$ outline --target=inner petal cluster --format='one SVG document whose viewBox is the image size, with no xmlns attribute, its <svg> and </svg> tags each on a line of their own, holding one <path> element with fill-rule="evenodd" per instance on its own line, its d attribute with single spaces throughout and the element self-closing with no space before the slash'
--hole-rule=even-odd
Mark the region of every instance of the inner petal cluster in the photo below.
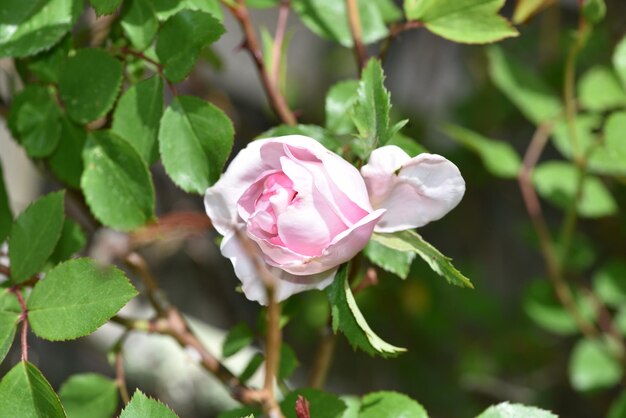
<svg viewBox="0 0 626 418">
<path fill-rule="evenodd" d="M 325 249 L 335 241 L 336 237 L 349 229 L 370 213 L 350 200 L 337 186 L 321 160 L 306 149 L 283 145 L 279 157 L 274 153 L 272 168 L 261 175 L 244 193 L 238 201 L 238 211 L 241 218 L 246 223 L 248 234 L 259 244 L 269 263 L 276 265 L 304 261 L 308 258 L 322 256 Z"/>
</svg>

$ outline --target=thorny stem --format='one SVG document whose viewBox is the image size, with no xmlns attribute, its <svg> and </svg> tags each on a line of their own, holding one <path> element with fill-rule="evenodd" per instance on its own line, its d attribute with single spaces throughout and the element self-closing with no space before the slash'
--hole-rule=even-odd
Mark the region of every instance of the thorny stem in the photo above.
<svg viewBox="0 0 626 418">
<path fill-rule="evenodd" d="M 552 123 L 543 123 L 537 129 L 525 154 L 523 164 L 518 176 L 518 180 L 525 205 L 539 239 L 541 250 L 546 264 L 548 276 L 558 299 L 574 320 L 580 331 L 589 338 L 597 335 L 597 330 L 594 325 L 583 316 L 579 311 L 571 291 L 564 279 L 561 264 L 557 255 L 547 224 L 543 215 L 539 200 L 532 183 L 532 173 L 538 161 L 549 138 L 552 127 Z"/>
<path fill-rule="evenodd" d="M 282 122 L 288 125 L 295 125 L 297 121 L 295 116 L 289 107 L 285 98 L 280 92 L 276 83 L 272 80 L 272 76 L 269 74 L 255 30 L 251 23 L 248 10 L 244 0 L 237 0 L 236 5 L 223 0 L 222 2 L 230 11 L 235 18 L 239 23 L 244 33 L 245 39 L 243 46 L 248 50 L 254 61 L 261 78 L 262 83 L 268 97 L 271 106 Z"/>
<path fill-rule="evenodd" d="M 21 361 L 28 361 L 28 344 L 27 340 L 28 326 L 28 312 L 25 300 L 19 287 L 15 286 L 10 289 L 11 292 L 15 294 L 21 309 L 21 313 L 19 318 L 22 323 L 21 338 Z"/>
<path fill-rule="evenodd" d="M 272 50 L 272 55 L 271 70 L 272 68 L 271 80 L 277 88 L 279 90 L 280 70 L 282 58 L 282 50 L 287 24 L 290 6 L 290 0 L 283 0 L 279 8 L 279 12 Z"/>
<path fill-rule="evenodd" d="M 146 288 L 146 295 L 150 303 L 157 313 L 158 317 L 164 317 L 168 308 L 168 303 L 164 298 L 161 291 L 144 258 L 136 252 L 132 252 L 125 257 L 124 262 L 140 277 Z"/>
<path fill-rule="evenodd" d="M 336 345 L 336 334 L 333 333 L 330 325 L 326 325 L 323 330 L 323 334 L 317 349 L 315 358 L 312 367 L 310 378 L 309 376 L 308 386 L 317 389 L 322 389 L 324 385 L 333 358 L 335 345 Z"/>
<path fill-rule="evenodd" d="M 129 403 L 130 399 L 126 383 L 125 375 L 125 371 L 123 361 L 123 343 L 128 334 L 129 330 L 127 329 L 120 339 L 115 345 L 115 367 L 116 375 L 115 382 L 117 386 L 124 405 Z"/>
<path fill-rule="evenodd" d="M 417 28 L 423 27 L 423 23 L 419 21 L 406 21 L 408 22 L 395 23 L 390 27 L 388 36 L 386 37 L 381 46 L 379 53 L 379 58 L 382 62 L 385 59 L 392 41 L 400 34 L 405 31 Z"/>
<path fill-rule="evenodd" d="M 355 55 L 359 72 L 365 67 L 367 60 L 367 52 L 363 44 L 361 23 L 358 9 L 357 0 L 346 0 L 346 5 L 350 30 L 353 40 Z"/>
<path fill-rule="evenodd" d="M 277 279 L 267 268 L 265 262 L 260 259 L 259 255 L 254 243 L 241 231 L 236 231 L 237 238 L 241 244 L 255 268 L 266 289 L 268 302 L 267 314 L 266 351 L 264 391 L 269 395 L 264 404 L 264 408 L 270 417 L 282 417 L 280 410 L 275 398 L 273 389 L 279 364 L 282 339 L 280 325 L 280 305 L 276 300 L 276 285 Z"/>
<path fill-rule="evenodd" d="M 165 81 L 173 95 L 179 95 L 175 85 L 164 75 L 164 70 L 162 65 L 158 62 L 147 56 L 143 52 L 135 51 L 127 47 L 123 47 L 120 51 L 124 54 L 131 55 L 143 60 L 155 66 L 160 77 Z"/>
</svg>

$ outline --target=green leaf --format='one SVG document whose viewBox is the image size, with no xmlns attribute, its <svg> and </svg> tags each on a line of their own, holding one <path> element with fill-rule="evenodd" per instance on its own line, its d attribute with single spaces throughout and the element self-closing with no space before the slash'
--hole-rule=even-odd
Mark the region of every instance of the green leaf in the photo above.
<svg viewBox="0 0 626 418">
<path fill-rule="evenodd" d="M 347 265 L 343 265 L 339 270 L 332 284 L 326 288 L 326 293 L 331 305 L 332 321 L 332 326 L 335 333 L 340 329 L 354 348 L 359 348 L 371 355 L 378 354 L 384 357 L 392 357 L 407 350 L 403 348 L 394 346 L 384 341 L 372 331 L 359 309 L 349 286 L 347 274 Z"/>
<path fill-rule="evenodd" d="M 523 298 L 522 305 L 523 309 L 528 317 L 541 327 L 548 331 L 556 334 L 565 336 L 578 334 L 579 330 L 574 320 L 571 316 L 563 307 L 556 298 L 552 287 L 547 279 L 533 280 L 527 287 Z M 591 321 L 594 319 L 594 306 L 587 299 L 583 299 L 575 294 L 575 298 L 578 309 L 582 316 Z"/>
<path fill-rule="evenodd" d="M 619 307 L 626 303 L 626 262 L 617 260 L 604 265 L 593 275 L 593 285 L 594 293 L 606 304 L 612 307 Z"/>
<path fill-rule="evenodd" d="M 622 391 L 622 393 L 613 402 L 606 418 L 622 418 L 626 417 L 626 392 Z"/>
<path fill-rule="evenodd" d="M 368 394 L 363 397 L 360 411 L 359 418 L 395 418 L 399 417 L 406 418 L 428 418 L 426 411 L 421 405 L 407 396 L 396 392 L 386 391 L 381 391 Z"/>
<path fill-rule="evenodd" d="M 75 222 L 70 219 L 65 219 L 61 235 L 52 254 L 49 259 L 54 265 L 66 260 L 81 250 L 86 245 L 86 238 L 80 226 Z"/>
<path fill-rule="evenodd" d="M 239 377 L 242 383 L 246 383 L 257 371 L 264 361 L 264 356 L 260 353 L 256 353 L 250 360 L 248 364 L 243 371 Z"/>
<path fill-rule="evenodd" d="M 353 107 L 353 120 L 365 145 L 366 152 L 365 158 L 374 149 L 387 143 L 406 123 L 406 121 L 402 121 L 392 126 L 390 124 L 390 95 L 383 83 L 385 79 L 380 61 L 371 58 L 361 75 L 361 80 L 357 92 L 357 98 Z"/>
<path fill-rule="evenodd" d="M 148 397 L 138 390 L 137 390 L 133 396 L 129 404 L 123 410 L 119 418 L 144 418 L 148 417 L 153 418 L 178 418 L 177 415 L 161 402 Z"/>
<path fill-rule="evenodd" d="M 340 399 L 334 395 L 316 389 L 306 388 L 304 389 L 299 389 L 288 394 L 280 404 L 280 406 L 285 418 L 297 418 L 295 406 L 298 396 L 304 397 L 309 403 L 311 417 L 318 418 L 339 418 L 346 407 L 345 403 Z"/>
<path fill-rule="evenodd" d="M 354 124 L 352 120 L 350 112 L 353 105 L 358 97 L 357 92 L 359 85 L 358 80 L 346 80 L 338 83 L 331 87 L 326 96 L 325 107 L 325 125 L 328 130 L 336 134 L 347 134 L 354 131 Z"/>
<path fill-rule="evenodd" d="M 231 410 L 221 412 L 216 418 L 246 418 L 250 417 L 254 418 L 255 414 L 261 415 L 262 411 L 260 409 L 252 407 L 242 407 Z"/>
<path fill-rule="evenodd" d="M 403 150 L 410 156 L 415 156 L 428 151 L 421 145 L 422 144 L 417 143 L 414 139 L 400 133 L 396 133 L 387 143 L 386 145 L 395 145 L 399 147 Z"/>
<path fill-rule="evenodd" d="M 92 373 L 72 375 L 62 386 L 59 392 L 59 396 L 67 414 L 67 418 L 109 418 L 113 416 L 117 409 L 118 399 L 118 391 L 116 383 L 111 379 L 101 375 Z"/>
<path fill-rule="evenodd" d="M 149 167 L 158 159 L 158 149 L 157 140 L 159 123 L 163 113 L 163 84 L 161 78 L 157 76 L 153 77 L 138 83 L 127 90 L 120 99 L 113 115 L 113 122 L 111 130 L 132 145 Z"/>
<path fill-rule="evenodd" d="M 585 0 L 583 6 L 583 14 L 586 20 L 593 24 L 599 23 L 604 17 L 606 13 L 606 5 L 604 0 Z"/>
<path fill-rule="evenodd" d="M 613 66 L 620 79 L 622 83 L 623 88 L 626 89 L 626 34 L 618 44 L 613 52 L 612 61 Z"/>
<path fill-rule="evenodd" d="M 556 206 L 566 209 L 576 200 L 578 177 L 578 170 L 575 165 L 560 161 L 548 161 L 537 166 L 533 174 L 533 182 L 539 194 Z M 587 175 L 584 180 L 582 188 L 582 194 L 577 204 L 577 210 L 580 216 L 594 218 L 612 215 L 617 212 L 617 205 L 610 193 L 598 177 Z"/>
<path fill-rule="evenodd" d="M 511 404 L 508 402 L 504 402 L 490 407 L 476 418 L 558 418 L 558 416 L 548 411 L 533 407 L 517 404 Z"/>
<path fill-rule="evenodd" d="M 250 328 L 244 323 L 240 323 L 230 329 L 222 345 L 222 354 L 225 359 L 235 354 L 252 343 L 254 336 Z"/>
<path fill-rule="evenodd" d="M 485 137 L 477 133 L 461 127 L 453 125 L 449 125 L 444 128 L 444 132 L 453 139 L 474 152 L 478 154 L 488 171 L 495 176 L 505 178 L 516 178 L 521 167 L 521 161 L 519 155 L 510 144 Z"/>
<path fill-rule="evenodd" d="M 448 283 L 463 287 L 473 288 L 472 282 L 453 266 L 450 259 L 439 252 L 435 247 L 423 240 L 421 236 L 413 231 L 408 230 L 398 232 L 391 234 L 383 234 L 377 233 L 373 234 L 372 239 L 377 242 L 383 245 L 396 250 L 405 252 L 409 251 L 413 252 L 422 258 L 431 268 L 437 274 L 445 278 Z"/>
<path fill-rule="evenodd" d="M 523 114 L 529 120 L 537 125 L 545 121 L 553 119 L 562 113 L 562 104 L 559 98 L 544 81 L 531 72 L 520 62 L 505 55 L 500 47 L 492 46 L 487 49 L 489 61 L 489 73 L 492 81 Z"/>
<path fill-rule="evenodd" d="M 268 8 L 278 6 L 280 2 L 280 0 L 247 0 L 246 5 L 250 8 Z"/>
<path fill-rule="evenodd" d="M 284 343 L 281 345 L 280 360 L 277 376 L 278 379 L 286 379 L 290 377 L 298 366 L 299 362 L 295 353 L 291 347 Z"/>
<path fill-rule="evenodd" d="M 124 32 L 131 43 L 137 50 L 142 51 L 150 46 L 156 35 L 158 30 L 158 21 L 153 6 L 149 0 L 127 0 L 124 5 L 120 21 L 121 26 Z"/>
<path fill-rule="evenodd" d="M 619 161 L 619 170 L 615 170 L 615 174 L 622 175 L 626 175 L 626 141 L 624 141 L 624 134 L 626 131 L 626 112 L 615 112 L 610 115 L 604 126 L 605 132 L 604 144 L 609 155 L 612 157 L 613 161 Z M 593 159 L 594 155 L 592 153 L 592 163 Z"/>
<path fill-rule="evenodd" d="M 200 11 L 182 10 L 168 19 L 160 29 L 156 47 L 156 53 L 164 68 L 164 73 L 167 78 L 174 82 L 182 81 L 190 72 L 204 47 L 216 41 L 225 31 L 221 23 L 210 14 Z"/>
<path fill-rule="evenodd" d="M 59 142 L 61 127 L 59 120 L 60 116 L 60 111 L 49 89 L 43 86 L 35 85 L 29 85 L 15 99 L 9 115 L 9 125 L 13 133 L 30 157 L 39 158 L 50 155 L 56 148 Z"/>
<path fill-rule="evenodd" d="M 20 283 L 28 279 L 34 274 L 38 272 L 53 251 L 60 237 L 64 221 L 64 192 L 55 192 L 47 195 L 34 202 L 23 212 L 19 216 L 13 224 L 9 241 L 9 254 L 11 265 L 11 278 L 14 283 Z"/>
<path fill-rule="evenodd" d="M 4 417 L 35 418 L 65 418 L 66 416 L 58 397 L 46 379 L 36 367 L 29 362 L 23 361 L 16 365 L 4 376 L 0 382 L 0 415 Z"/>
<path fill-rule="evenodd" d="M 518 32 L 506 19 L 498 14 L 499 10 L 503 7 L 505 0 L 404 0 L 404 6 L 406 15 L 408 20 L 417 20 L 424 23 L 425 27 L 436 34 L 450 40 L 462 43 L 481 44 L 495 42 L 503 39 L 517 36 Z"/>
<path fill-rule="evenodd" d="M 608 345 L 599 340 L 585 339 L 581 339 L 577 343 L 571 355 L 569 365 L 569 374 L 570 382 L 574 389 L 581 391 L 587 391 L 597 389 L 612 387 L 620 382 L 622 375 L 622 369 L 619 362 L 611 351 Z"/>
<path fill-rule="evenodd" d="M 48 160 L 49 165 L 51 170 L 56 177 L 68 185 L 75 188 L 80 188 L 80 179 L 84 168 L 82 155 L 87 138 L 87 134 L 84 128 L 74 123 L 68 117 L 64 116 L 59 120 L 61 128 L 59 144 Z"/>
<path fill-rule="evenodd" d="M 13 0 L 3 0 L 0 4 L 0 57 L 23 57 L 36 54 L 38 52 L 51 47 L 59 41 L 71 28 L 82 10 L 82 2 L 77 0 L 49 0 L 35 1 Z"/>
<path fill-rule="evenodd" d="M 1 163 L 0 165 L 0 242 L 4 242 L 9 234 L 13 220 L 13 215 L 9 204 L 9 200 L 7 192 L 5 185 L 3 171 Z"/>
<path fill-rule="evenodd" d="M 72 36 L 65 36 L 62 41 L 53 48 L 47 51 L 44 51 L 29 59 L 26 64 L 27 68 L 42 82 L 56 84 L 58 83 L 59 76 L 67 59 L 69 52 L 72 47 Z"/>
<path fill-rule="evenodd" d="M 338 152 L 342 146 L 342 142 L 340 141 L 328 131 L 321 127 L 316 125 L 309 125 L 299 124 L 294 126 L 286 125 L 279 125 L 268 130 L 258 136 L 257 139 L 275 137 L 289 135 L 302 135 L 310 137 L 318 141 L 326 148 L 335 152 Z"/>
<path fill-rule="evenodd" d="M 346 47 L 352 47 L 353 41 L 348 21 L 345 1 L 327 0 L 292 0 L 292 6 L 294 11 L 309 29 L 320 37 L 335 41 Z M 387 36 L 388 32 L 379 2 L 368 0 L 358 0 L 358 7 L 362 32 L 362 41 L 366 44 L 375 42 Z"/>
<path fill-rule="evenodd" d="M 59 80 L 59 91 L 61 99 L 70 117 L 80 123 L 87 123 L 95 120 L 103 116 L 111 109 L 118 94 L 122 81 L 122 63 L 102 49 L 97 48 L 79 49 L 74 56 L 68 59 Z"/>
<path fill-rule="evenodd" d="M 98 16 L 102 15 L 106 15 L 114 13 L 119 5 L 121 4 L 122 0 L 89 0 L 89 1 L 95 10 Z"/>
<path fill-rule="evenodd" d="M 587 71 L 582 77 L 578 86 L 578 90 L 580 101 L 583 107 L 589 110 L 596 111 L 603 111 L 626 106 L 626 94 L 622 88 L 619 79 L 608 67 L 596 66 Z"/>
<path fill-rule="evenodd" d="M 8 353 L 12 345 L 15 336 L 20 315 L 16 313 L 12 312 L 0 311 L 0 363 L 2 362 Z"/>
<path fill-rule="evenodd" d="M 0 311 L 9 312 L 20 314 L 23 311 L 17 298 L 13 292 L 11 292 L 10 288 L 5 288 L 0 291 Z"/>
<path fill-rule="evenodd" d="M 209 186 L 219 179 L 223 167 L 232 148 L 234 135 L 234 131 L 231 121 L 220 109 L 205 101 L 192 96 L 177 96 L 166 110 L 161 120 L 159 135 L 160 152 L 163 164 L 167 173 L 174 182 L 185 191 L 203 194 Z"/>
<path fill-rule="evenodd" d="M 370 240 L 364 250 L 364 253 L 371 262 L 387 271 L 397 275 L 403 279 L 406 279 L 409 273 L 411 264 L 415 257 L 415 253 L 395 250 L 384 245 L 374 240 Z"/>
<path fill-rule="evenodd" d="M 92 134 L 83 155 L 85 167 L 81 180 L 81 187 L 85 195 L 86 201 L 95 217 L 107 226 L 123 230 L 130 230 L 143 225 L 154 218 L 154 188 L 150 174 L 145 163 L 130 144 L 117 136 L 109 132 L 101 131 Z"/>
<path fill-rule="evenodd" d="M 221 9 L 219 0 L 150 0 L 153 7 L 159 20 L 164 21 L 181 10 L 185 9 L 205 12 L 212 15 L 221 22 L 223 19 L 223 14 Z"/>
<path fill-rule="evenodd" d="M 518 0 L 516 3 L 514 12 L 512 20 L 514 24 L 521 24 L 527 21 L 533 16 L 538 13 L 544 8 L 550 5 L 552 0 Z"/>
<path fill-rule="evenodd" d="M 93 259 L 81 258 L 68 261 L 58 265 L 48 272 L 45 280 L 40 281 L 34 288 L 27 302 L 29 321 L 34 333 L 40 337 L 52 341 L 74 339 L 90 334 L 111 318 L 130 300 L 138 293 L 121 271 L 111 266 L 106 267 L 98 265 Z"/>
</svg>

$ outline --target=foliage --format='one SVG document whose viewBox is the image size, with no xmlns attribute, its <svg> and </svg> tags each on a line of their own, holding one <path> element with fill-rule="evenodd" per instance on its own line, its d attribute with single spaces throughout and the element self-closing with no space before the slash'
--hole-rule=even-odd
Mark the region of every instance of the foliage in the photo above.
<svg viewBox="0 0 626 418">
<path fill-rule="evenodd" d="M 124 372 L 128 336 L 138 332 L 162 335 L 177 343 L 240 404 L 219 417 L 268 416 L 331 418 L 426 418 L 429 414 L 463 416 L 550 418 L 554 413 L 517 403 L 517 398 L 558 407 L 563 389 L 580 404 L 593 397 L 587 413 L 618 418 L 626 412 L 626 393 L 616 393 L 626 365 L 626 263 L 623 252 L 626 151 L 626 35 L 612 42 L 605 36 L 614 3 L 597 0 L 580 1 L 575 18 L 547 20 L 561 8 L 548 0 L 518 0 L 511 21 L 501 13 L 505 0 L 248 0 L 3 0 L 0 5 L 0 58 L 7 58 L 0 81 L 0 113 L 17 145 L 46 178 L 45 192 L 17 211 L 5 160 L 0 168 L 0 245 L 0 320 L 0 360 L 5 373 L 0 382 L 0 417 L 176 418 L 169 406 L 138 391 L 129 399 Z M 323 293 L 309 292 L 278 304 L 275 299 L 281 290 L 272 277 L 286 272 L 276 260 L 258 256 L 258 243 L 242 240 L 237 231 L 223 239 L 223 248 L 237 240 L 242 252 L 232 256 L 236 274 L 251 274 L 269 299 L 254 328 L 250 308 L 240 309 L 217 350 L 205 341 L 186 314 L 190 305 L 177 291 L 192 289 L 189 270 L 176 271 L 175 305 L 158 285 L 146 260 L 154 247 L 179 246 L 193 235 L 206 235 L 211 228 L 203 213 L 190 214 L 173 196 L 192 195 L 197 213 L 201 195 L 219 180 L 232 151 L 254 138 L 306 134 L 360 170 L 377 147 L 396 145 L 413 157 L 431 148 L 448 152 L 466 178 L 468 195 L 499 195 L 499 190 L 519 187 L 528 218 L 508 219 L 522 211 L 519 197 L 504 221 L 473 225 L 474 217 L 491 212 L 488 203 L 468 205 L 443 227 L 373 234 L 353 259 L 322 273 L 316 288 L 337 270 Z M 458 44 L 506 43 L 462 50 L 474 58 L 464 70 L 472 86 L 457 89 L 466 102 L 444 120 L 427 121 L 394 101 L 398 87 L 386 79 L 393 45 L 409 30 L 419 30 Z M 109 340 L 114 378 L 86 371 L 68 378 L 57 393 L 32 360 L 48 374 L 51 348 L 30 338 L 56 342 L 87 337 L 108 322 L 124 329 L 119 340 Z M 271 124 L 260 111 L 261 127 L 246 127 L 241 114 L 253 114 L 240 97 L 226 97 L 218 80 L 207 76 L 209 62 L 217 69 L 232 34 L 243 37 L 239 49 L 249 52 L 275 117 Z M 319 95 L 303 103 L 296 79 L 288 78 L 289 26 L 297 19 L 311 33 L 326 40 L 331 52 L 315 71 L 334 70 Z M 541 254 L 525 255 L 542 279 L 523 277 L 512 292 L 524 291 L 517 307 L 526 317 L 511 316 L 509 293 L 496 302 L 488 297 L 485 269 L 480 263 L 456 258 L 459 248 L 491 251 L 490 259 L 501 258 L 501 276 L 519 278 L 514 261 L 522 241 Z M 328 393 L 322 389 L 339 333 L 353 350 L 338 353 L 336 365 L 367 394 L 359 397 Z M 503 224 L 523 232 L 513 246 L 483 242 L 483 235 Z M 361 382 L 361 370 L 377 367 L 382 356 L 390 369 L 370 387 Z M 276 32 L 255 25 L 257 8 L 278 12 Z M 152 306 L 148 318 L 122 309 L 139 294 Z M 211 297 L 226 299 L 222 275 L 211 271 Z M 437 393 L 402 393 L 385 390 L 385 386 L 413 388 L 414 379 Z M 354 53 L 358 69 L 347 79 L 338 58 Z M 341 202 L 347 193 L 310 180 L 311 185 Z M 486 408 L 485 397 L 468 400 L 470 391 L 486 392 L 487 398 L 512 399 Z M 212 257 L 204 252 L 188 252 L 196 267 Z M 432 131 L 453 139 L 451 148 L 432 138 Z M 305 371 L 311 371 L 310 387 L 295 387 Z M 572 24 L 573 34 L 565 40 L 558 26 Z M 286 274 L 291 285 L 303 285 L 302 275 Z M 404 348 L 385 342 L 373 329 L 399 342 Z M 268 375 L 259 391 L 255 373 Z M 226 34 L 234 20 L 243 31 Z M 537 396 L 543 385 L 552 385 L 548 395 Z M 455 255 L 455 264 L 434 243 Z M 145 387 L 161 395 L 158 384 Z M 312 254 L 307 262 L 329 254 Z M 413 184 L 418 193 L 428 186 Z"/>
</svg>

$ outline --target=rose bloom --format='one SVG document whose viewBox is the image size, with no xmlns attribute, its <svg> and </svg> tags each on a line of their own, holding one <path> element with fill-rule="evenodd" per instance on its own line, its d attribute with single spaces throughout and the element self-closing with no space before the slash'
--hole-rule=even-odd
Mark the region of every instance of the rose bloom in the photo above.
<svg viewBox="0 0 626 418">
<path fill-rule="evenodd" d="M 331 283 L 340 265 L 352 258 L 366 246 L 373 232 L 391 232 L 418 227 L 442 217 L 459 203 L 465 191 L 465 184 L 457 167 L 441 156 L 425 153 L 412 158 L 396 146 L 384 146 L 373 151 L 367 164 L 359 170 L 312 138 L 296 135 L 254 140 L 235 157 L 220 180 L 205 192 L 206 211 L 217 231 L 224 236 L 221 246 L 222 255 L 230 259 L 247 298 L 266 304 L 266 289 L 249 254 L 251 246 L 266 263 L 269 270 L 277 279 L 275 297 L 280 301 L 296 293 L 310 289 L 322 289 Z M 246 246 L 241 241 L 242 233 L 255 244 Z"/>
</svg>

